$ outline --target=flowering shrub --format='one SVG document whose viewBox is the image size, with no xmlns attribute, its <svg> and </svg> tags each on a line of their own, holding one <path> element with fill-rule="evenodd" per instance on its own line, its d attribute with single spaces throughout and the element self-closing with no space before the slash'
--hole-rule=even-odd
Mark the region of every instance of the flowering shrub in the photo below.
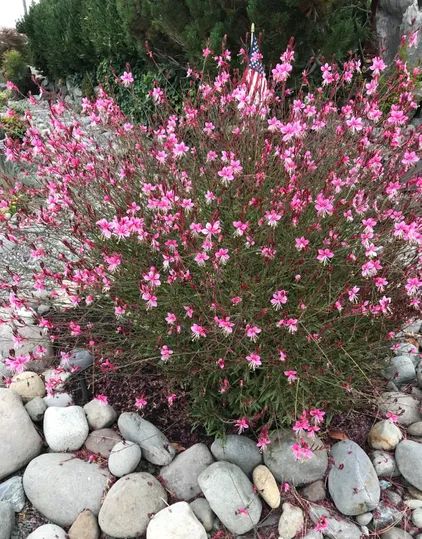
<svg viewBox="0 0 422 539">
<path fill-rule="evenodd" d="M 365 71 L 357 61 L 322 66 L 322 85 L 310 88 L 304 74 L 302 88 L 294 95 L 286 87 L 295 53 L 288 48 L 273 71 L 267 94 L 259 101 L 230 76 L 230 52 L 215 57 L 219 71 L 214 81 L 202 80 L 199 73 L 191 72 L 195 98 L 186 98 L 180 115 L 167 110 L 166 92 L 155 86 L 150 93 L 158 112 L 148 125 L 132 125 L 111 98 L 101 91 L 95 101 L 83 100 L 83 110 L 94 128 L 108 131 L 107 141 L 84 129 L 79 120 L 67 121 L 63 103 L 51 106 L 51 133 L 43 135 L 33 126 L 27 130 L 23 143 L 9 139 L 6 148 L 7 159 L 37 168 L 39 186 L 30 188 L 31 203 L 39 199 L 39 208 L 22 210 L 1 225 L 11 242 L 24 243 L 26 230 L 36 222 L 41 232 L 31 239 L 31 256 L 36 265 L 30 286 L 52 298 L 67 297 L 68 307 L 51 319 L 38 317 L 39 326 L 49 329 L 64 358 L 71 346 L 85 346 L 93 351 L 100 371 L 127 374 L 154 363 L 173 382 L 173 400 L 182 388 L 190 393 L 193 416 L 212 433 L 234 424 L 241 431 L 264 423 L 260 438 L 261 448 L 268 444 L 268 425 L 296 421 L 296 430 L 315 433 L 324 416 L 320 408 L 335 411 L 357 398 L 377 371 L 392 332 L 420 312 L 422 219 L 421 212 L 422 176 L 414 172 L 422 144 L 422 133 L 408 124 L 416 105 L 412 92 L 417 71 L 410 72 L 403 61 L 397 60 L 390 76 L 378 57 Z M 13 268 L 1 287 L 9 292 L 7 306 L 15 310 L 30 306 L 30 296 Z M 11 357 L 8 364 L 18 370 L 31 357 Z M 153 403 L 155 395 L 140 395 L 137 404 L 140 409 Z M 133 84 L 128 71 L 121 76 L 123 86 Z M 306 457 L 307 446 L 298 444 L 296 454 Z M 387 108 L 383 105 L 393 94 L 397 98 Z M 11 191 L 15 195 L 24 189 L 19 183 Z M 52 245 L 61 252 L 52 257 Z"/>
</svg>

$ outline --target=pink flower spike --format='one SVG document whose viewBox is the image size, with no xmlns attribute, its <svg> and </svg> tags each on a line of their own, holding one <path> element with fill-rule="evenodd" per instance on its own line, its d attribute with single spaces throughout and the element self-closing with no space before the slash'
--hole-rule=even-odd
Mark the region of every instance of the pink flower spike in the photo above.
<svg viewBox="0 0 422 539">
<path fill-rule="evenodd" d="M 123 86 L 128 87 L 132 85 L 134 81 L 134 79 L 132 73 L 128 71 L 125 71 L 120 77 L 121 83 L 122 81 Z"/>
<path fill-rule="evenodd" d="M 249 429 L 249 422 L 247 418 L 246 417 L 242 417 L 234 422 L 235 427 L 238 429 L 238 434 L 242 434 L 245 430 Z"/>
</svg>

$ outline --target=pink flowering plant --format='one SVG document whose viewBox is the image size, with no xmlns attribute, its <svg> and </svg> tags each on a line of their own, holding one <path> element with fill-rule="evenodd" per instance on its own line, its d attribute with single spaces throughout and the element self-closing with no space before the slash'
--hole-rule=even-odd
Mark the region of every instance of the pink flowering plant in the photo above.
<svg viewBox="0 0 422 539">
<path fill-rule="evenodd" d="M 191 69 L 192 87 L 180 113 L 172 112 L 163 89 L 151 89 L 157 112 L 146 126 L 133 123 L 102 90 L 94 101 L 83 99 L 82 106 L 92 128 L 109 134 L 100 140 L 75 117 L 70 123 L 63 103 L 52 104 L 50 132 L 43 134 L 32 124 L 22 142 L 10 139 L 6 143 L 7 159 L 27 167 L 35 167 L 38 183 L 29 188 L 16 183 L 8 196 L 24 195 L 32 201 L 10 219 L 1 219 L 2 232 L 17 245 L 28 243 L 28 228 L 46 230 L 31 238 L 32 280 L 28 289 L 11 268 L 2 285 L 9 309 L 30 308 L 30 289 L 54 299 L 66 296 L 68 305 L 52 317 L 38 316 L 38 321 L 65 354 L 74 346 L 88 347 L 96 358 L 95 370 L 127 376 L 146 365 L 155 365 L 172 384 L 172 402 L 182 390 L 189 393 L 193 418 L 213 433 L 231 426 L 243 432 L 264 425 L 259 446 L 268 445 L 268 426 L 295 422 L 295 431 L 311 436 L 319 429 L 326 411 L 334 412 L 348 405 L 369 389 L 371 376 L 378 372 L 392 332 L 421 312 L 422 175 L 415 172 L 422 145 L 422 132 L 409 124 L 416 105 L 413 95 L 417 72 L 398 59 L 390 72 L 378 57 L 366 69 L 357 61 L 321 66 L 321 85 L 311 87 L 304 72 L 302 87 L 294 93 L 287 87 L 295 52 L 288 48 L 273 71 L 266 94 L 259 100 L 231 76 L 229 51 L 206 60 L 216 62 L 218 73 L 213 81 Z M 154 395 L 142 394 L 134 405 L 141 410 L 154 402 Z M 300 439 L 295 450 L 299 458 L 307 458 L 308 445 Z M 128 71 L 121 75 L 122 84 L 129 87 L 133 79 Z M 108 396 L 96 395 L 106 405 Z"/>
</svg>

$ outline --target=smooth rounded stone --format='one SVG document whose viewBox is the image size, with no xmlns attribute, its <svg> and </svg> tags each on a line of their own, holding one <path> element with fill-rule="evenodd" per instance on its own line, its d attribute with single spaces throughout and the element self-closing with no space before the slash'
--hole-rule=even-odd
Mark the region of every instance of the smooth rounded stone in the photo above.
<svg viewBox="0 0 422 539">
<path fill-rule="evenodd" d="M 37 422 L 42 421 L 45 412 L 47 408 L 47 406 L 44 401 L 41 397 L 35 397 L 28 402 L 25 406 L 27 412 L 32 420 L 32 421 Z"/>
<path fill-rule="evenodd" d="M 418 421 L 422 420 L 422 417 L 419 411 L 420 402 L 409 394 L 393 391 L 391 392 L 386 392 L 381 394 L 378 403 L 379 410 L 384 416 L 389 410 L 398 416 L 398 423 L 402 425 L 407 426 Z"/>
<path fill-rule="evenodd" d="M 422 421 L 420 421 L 410 425 L 407 430 L 407 433 L 413 436 L 415 436 L 422 437 Z"/>
<path fill-rule="evenodd" d="M 207 533 L 204 527 L 195 515 L 187 502 L 179 502 L 163 509 L 153 516 L 147 527 L 146 539 L 187 539 L 207 539 Z"/>
<path fill-rule="evenodd" d="M 211 508 L 227 529 L 234 534 L 242 534 L 247 532 L 254 528 L 259 521 L 261 515 L 262 505 L 258 496 L 254 491 L 253 486 L 242 469 L 235 464 L 223 461 L 219 461 L 212 464 L 198 476 L 198 481 L 199 485 Z M 247 515 L 243 510 L 247 507 Z"/>
<path fill-rule="evenodd" d="M 322 506 L 310 504 L 309 509 L 309 515 L 313 523 L 315 524 L 319 521 L 321 517 L 325 517 L 327 520 L 327 527 L 323 532 L 324 537 L 331 539 L 361 539 L 361 529 L 350 521 L 340 518 L 338 514 L 333 512 Z"/>
<path fill-rule="evenodd" d="M 110 478 L 108 472 L 95 463 L 90 463 L 77 458 L 74 454 L 64 453 L 48 453 L 41 455 L 30 462 L 24 473 L 23 484 L 26 495 L 34 507 L 51 521 L 61 526 L 70 526 L 84 509 L 90 509 L 96 516 L 100 509 L 102 497 Z"/>
<path fill-rule="evenodd" d="M 92 430 L 97 430 L 109 427 L 113 425 L 117 418 L 117 413 L 111 405 L 107 404 L 103 404 L 97 399 L 93 399 L 84 406 L 84 410 L 86 415 L 89 426 Z"/>
<path fill-rule="evenodd" d="M 411 389 L 411 395 L 420 401 L 422 400 L 422 390 L 420 387 L 412 386 Z"/>
<path fill-rule="evenodd" d="M 422 508 L 422 500 L 413 499 L 409 499 L 404 501 L 404 505 L 413 510 L 413 509 Z"/>
<path fill-rule="evenodd" d="M 403 437 L 401 430 L 393 423 L 388 420 L 383 420 L 374 424 L 370 430 L 368 436 L 368 443 L 373 449 L 384 450 L 393 450 Z"/>
<path fill-rule="evenodd" d="M 387 367 L 384 370 L 384 376 L 389 380 L 391 380 L 398 385 L 404 384 L 416 379 L 416 373 L 415 366 L 412 359 L 409 355 L 401 355 L 399 356 L 395 356 L 389 359 Z"/>
<path fill-rule="evenodd" d="M 373 517 L 372 513 L 370 512 L 368 512 L 358 515 L 356 518 L 357 523 L 361 526 L 366 526 L 372 521 Z"/>
<path fill-rule="evenodd" d="M 417 383 L 420 389 L 421 387 L 422 389 L 422 360 L 420 360 L 417 365 L 416 369 L 416 373 Z"/>
<path fill-rule="evenodd" d="M 335 443 L 331 450 L 331 456 L 333 463 L 328 475 L 328 486 L 331 497 L 338 510 L 345 515 L 358 515 L 365 512 L 373 510 L 378 504 L 380 499 L 380 487 L 378 478 L 374 468 L 369 458 L 359 445 L 350 440 Z"/>
<path fill-rule="evenodd" d="M 59 366 L 68 371 L 83 370 L 88 368 L 93 365 L 94 361 L 94 357 L 88 350 L 82 349 L 75 349 L 71 354 L 69 358 L 62 359 Z"/>
<path fill-rule="evenodd" d="M 24 371 L 24 372 L 17 374 L 13 376 L 12 381 L 9 388 L 17 393 L 21 397 L 23 402 L 25 403 L 36 397 L 43 397 L 45 394 L 45 388 L 44 383 L 41 378 L 37 373 L 29 371 Z"/>
<path fill-rule="evenodd" d="M 293 505 L 288 502 L 284 502 L 282 506 L 282 513 L 279 520 L 278 528 L 278 532 L 281 539 L 293 539 L 299 532 L 303 528 L 304 522 L 304 514 L 302 510 L 298 507 Z"/>
<path fill-rule="evenodd" d="M 412 512 L 412 521 L 414 525 L 418 528 L 422 528 L 422 507 L 421 507 L 414 509 Z"/>
<path fill-rule="evenodd" d="M 39 527 L 35 530 L 29 535 L 28 535 L 27 539 L 67 539 L 68 535 L 66 533 L 64 529 L 54 524 L 46 524 Z"/>
<path fill-rule="evenodd" d="M 205 444 L 198 443 L 177 455 L 175 459 L 168 465 L 160 469 L 160 476 L 167 490 L 177 499 L 188 501 L 202 492 L 198 484 L 198 478 L 199 474 L 215 461 L 208 448 Z"/>
<path fill-rule="evenodd" d="M 15 521 L 15 516 L 14 511 L 12 507 L 8 502 L 0 501 L 0 539 L 10 539 L 11 534 L 14 527 Z"/>
<path fill-rule="evenodd" d="M 400 473 L 397 467 L 395 459 L 393 455 L 384 451 L 377 450 L 370 453 L 370 458 L 375 470 L 378 477 L 395 477 L 401 474 Z"/>
<path fill-rule="evenodd" d="M 412 498 L 419 500 L 422 500 L 422 491 L 410 485 L 407 485 L 407 490 L 409 495 Z"/>
<path fill-rule="evenodd" d="M 419 490 L 422 490 L 422 444 L 409 440 L 404 440 L 398 444 L 395 453 L 396 462 L 400 472 L 408 482 Z"/>
<path fill-rule="evenodd" d="M 61 393 L 56 393 L 53 395 L 48 395 L 43 398 L 44 402 L 48 408 L 53 407 L 67 407 L 73 405 L 73 399 L 71 395 L 65 392 Z"/>
<path fill-rule="evenodd" d="M 88 424 L 82 407 L 76 406 L 70 406 L 68 407 L 51 407 L 47 409 L 44 415 L 43 428 L 47 444 L 53 451 L 58 452 L 72 451 L 80 449 L 87 438 L 89 431 Z"/>
<path fill-rule="evenodd" d="M 413 539 L 411 535 L 405 531 L 399 528 L 396 527 L 392 528 L 381 534 L 381 538 L 384 539 Z"/>
<path fill-rule="evenodd" d="M 215 515 L 212 510 L 208 502 L 205 498 L 197 498 L 190 503 L 190 506 L 195 515 L 202 524 L 207 532 L 212 531 L 215 519 Z"/>
<path fill-rule="evenodd" d="M 377 508 L 373 511 L 373 515 L 372 526 L 375 530 L 381 530 L 386 528 L 391 525 L 398 524 L 402 519 L 404 515 L 401 511 L 389 504 L 383 501 L 381 501 Z"/>
<path fill-rule="evenodd" d="M 124 439 L 137 443 L 141 448 L 145 459 L 153 464 L 160 466 L 168 465 L 173 459 L 175 455 L 175 448 L 169 442 L 166 436 L 157 428 L 151 423 L 140 417 L 137 413 L 131 412 L 126 412 L 120 415 L 118 422 L 119 429 Z"/>
<path fill-rule="evenodd" d="M 16 393 L 9 389 L 0 388 L 0 480 L 10 475 L 24 466 L 32 459 L 40 453 L 42 446 L 42 441 L 22 403 L 21 399 Z"/>
<path fill-rule="evenodd" d="M 262 463 L 262 456 L 257 447 L 255 442 L 246 436 L 238 435 L 228 435 L 224 438 L 216 438 L 211 447 L 211 452 L 216 460 L 230 462 L 240 467 L 249 477 L 255 467 Z"/>
<path fill-rule="evenodd" d="M 326 497 L 326 493 L 325 482 L 322 480 L 318 480 L 302 488 L 300 492 L 303 497 L 312 502 L 316 502 L 324 500 Z"/>
<path fill-rule="evenodd" d="M 115 538 L 131 538 L 144 534 L 152 515 L 165 507 L 167 500 L 167 495 L 165 490 L 155 477 L 145 472 L 140 472 L 127 475 L 117 481 L 107 493 L 99 514 L 99 524 L 102 532 Z"/>
<path fill-rule="evenodd" d="M 258 465 L 253 471 L 252 477 L 254 485 L 257 491 L 268 505 L 273 509 L 279 508 L 281 501 L 280 490 L 274 477 L 270 470 L 264 465 Z"/>
<path fill-rule="evenodd" d="M 122 441 L 114 445 L 111 451 L 108 461 L 108 466 L 111 473 L 117 477 L 121 477 L 135 471 L 142 457 L 142 451 L 138 445 L 132 442 L 126 441 Z"/>
<path fill-rule="evenodd" d="M 311 439 L 306 439 L 313 450 L 313 454 L 311 458 L 301 461 L 297 461 L 292 450 L 292 446 L 297 442 L 297 439 L 290 430 L 277 430 L 270 434 L 271 443 L 264 451 L 264 462 L 279 482 L 287 482 L 294 486 L 300 486 L 308 484 L 323 478 L 328 466 L 328 458 L 327 451 L 324 447 L 320 439 L 316 436 Z"/>
<path fill-rule="evenodd" d="M 15 512 L 19 512 L 23 510 L 25 503 L 25 494 L 23 489 L 22 478 L 21 476 L 15 476 L 0 484 L 0 501 L 4 502 L 8 502 L 12 507 Z"/>
<path fill-rule="evenodd" d="M 101 456 L 108 459 L 110 455 L 113 448 L 118 443 L 122 441 L 121 437 L 115 430 L 108 428 L 106 429 L 101 429 L 93 431 L 89 434 L 85 442 L 85 446 L 87 450 L 93 453 Z"/>
<path fill-rule="evenodd" d="M 68 532 L 69 539 L 99 539 L 100 535 L 100 528 L 99 528 L 96 516 L 88 509 L 81 512 L 76 519 L 72 525 Z"/>
</svg>

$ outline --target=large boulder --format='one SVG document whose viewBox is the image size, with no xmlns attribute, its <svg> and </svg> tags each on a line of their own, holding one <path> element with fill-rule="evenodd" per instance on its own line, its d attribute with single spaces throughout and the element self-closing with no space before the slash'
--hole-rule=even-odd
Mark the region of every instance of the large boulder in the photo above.
<svg viewBox="0 0 422 539">
<path fill-rule="evenodd" d="M 41 455 L 30 462 L 25 471 L 23 478 L 24 491 L 34 507 L 51 521 L 61 526 L 70 526 L 84 509 L 90 509 L 96 516 L 100 509 L 102 497 L 110 478 L 108 472 L 95 463 L 90 463 L 77 458 L 74 454 L 62 453 L 51 453 Z"/>
<path fill-rule="evenodd" d="M 367 454 L 362 450 L 358 444 L 350 440 L 346 440 L 337 443 L 333 446 L 331 451 L 332 465 L 328 477 L 328 485 L 329 491 L 334 503 L 339 511 L 346 515 L 358 515 L 373 510 L 378 505 L 380 498 L 380 486 L 377 474 Z"/>
<path fill-rule="evenodd" d="M 126 412 L 120 415 L 118 422 L 119 429 L 124 439 L 137 443 L 141 448 L 145 459 L 153 464 L 160 466 L 168 465 L 173 459 L 175 455 L 175 450 L 163 433 L 151 423 L 140 417 L 137 413 L 130 412 Z"/>
<path fill-rule="evenodd" d="M 152 516 L 166 506 L 167 498 L 166 492 L 159 482 L 150 473 L 140 472 L 127 475 L 118 480 L 111 488 L 107 494 L 99 514 L 99 524 L 102 532 L 115 538 L 132 538 L 144 534 Z"/>
<path fill-rule="evenodd" d="M 209 450 L 205 444 L 199 443 L 180 453 L 169 465 L 161 468 L 160 475 L 167 489 L 178 499 L 188 501 L 200 494 L 201 490 L 198 484 L 198 476 L 203 471 L 214 461 L 212 456 Z"/>
<path fill-rule="evenodd" d="M 230 462 L 238 466 L 248 475 L 250 475 L 255 467 L 262 463 L 262 456 L 257 447 L 255 442 L 246 436 L 238 435 L 228 435 L 224 438 L 217 438 L 211 446 L 211 451 L 216 460 L 220 460 Z"/>
<path fill-rule="evenodd" d="M 231 463 L 223 461 L 219 461 L 212 464 L 198 476 L 198 481 L 199 485 L 211 508 L 227 529 L 234 534 L 243 534 L 249 531 L 255 527 L 259 521 L 261 515 L 262 507 L 261 501 L 255 492 L 252 484 L 244 472 L 237 466 Z"/>
<path fill-rule="evenodd" d="M 0 480 L 17 471 L 40 453 L 42 446 L 42 441 L 35 428 L 18 395 L 9 389 L 0 389 Z"/>
<path fill-rule="evenodd" d="M 195 515 L 187 502 L 179 502 L 163 509 L 152 518 L 147 529 L 146 539 L 207 539 L 208 536 L 204 527 Z"/>
<path fill-rule="evenodd" d="M 82 407 L 77 406 L 71 406 L 67 407 L 50 407 L 45 411 L 43 424 L 46 441 L 49 446 L 53 451 L 58 452 L 72 451 L 80 449 L 84 443 L 89 433 L 89 429 L 85 414 Z"/>
<path fill-rule="evenodd" d="M 396 449 L 395 454 L 396 461 L 399 471 L 408 482 L 419 490 L 422 490 L 422 444 L 411 440 L 404 440 L 399 443 Z"/>
<path fill-rule="evenodd" d="M 297 439 L 290 430 L 277 430 L 270 434 L 271 444 L 264 450 L 264 462 L 279 482 L 287 482 L 295 486 L 299 486 L 308 484 L 323 478 L 326 472 L 328 465 L 328 457 L 327 452 L 319 438 L 315 436 L 313 439 L 309 439 L 309 443 L 313 450 L 313 454 L 311 458 L 301 461 L 296 460 L 292 447 L 297 441 Z"/>
</svg>

